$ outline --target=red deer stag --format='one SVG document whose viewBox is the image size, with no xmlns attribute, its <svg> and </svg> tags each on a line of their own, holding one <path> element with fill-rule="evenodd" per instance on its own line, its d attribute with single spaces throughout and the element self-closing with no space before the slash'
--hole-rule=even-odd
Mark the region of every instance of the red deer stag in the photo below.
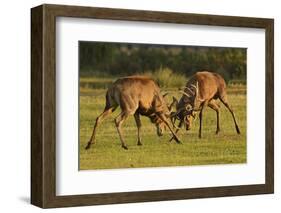
<svg viewBox="0 0 281 213">
<path fill-rule="evenodd" d="M 189 130 L 191 126 L 191 122 L 197 112 L 199 111 L 200 126 L 199 127 L 199 139 L 201 137 L 203 110 L 207 106 L 216 111 L 217 119 L 217 124 L 216 135 L 220 131 L 219 118 L 219 105 L 215 101 L 217 98 L 221 101 L 231 113 L 235 126 L 237 134 L 240 134 L 240 130 L 236 121 L 234 113 L 228 103 L 226 91 L 226 84 L 223 78 L 219 74 L 205 71 L 201 71 L 203 72 L 198 72 L 190 78 L 185 87 L 184 91 L 182 91 L 183 95 L 178 102 L 174 97 L 174 103 L 176 106 L 177 111 L 172 114 L 173 124 L 177 118 L 179 121 L 178 130 L 177 128 L 176 133 L 183 124 L 185 124 L 187 130 Z"/>
<path fill-rule="evenodd" d="M 180 143 L 180 141 L 169 124 L 170 111 L 167 106 L 161 93 L 159 88 L 153 80 L 147 77 L 141 76 L 131 76 L 117 79 L 107 91 L 106 96 L 106 104 L 103 112 L 97 118 L 93 130 L 92 135 L 85 149 L 89 149 L 91 145 L 95 143 L 96 130 L 101 121 L 115 110 L 119 105 L 121 109 L 121 113 L 115 118 L 115 122 L 116 126 L 121 142 L 123 148 L 128 149 L 123 137 L 121 129 L 121 125 L 126 119 L 130 115 L 134 115 L 137 127 L 138 139 L 138 145 L 142 145 L 140 137 L 140 132 L 141 124 L 140 115 L 146 116 L 150 118 L 151 122 L 155 124 L 157 128 L 157 132 L 158 136 L 162 136 L 165 126 L 167 126 L 171 132 L 176 142 Z"/>
</svg>

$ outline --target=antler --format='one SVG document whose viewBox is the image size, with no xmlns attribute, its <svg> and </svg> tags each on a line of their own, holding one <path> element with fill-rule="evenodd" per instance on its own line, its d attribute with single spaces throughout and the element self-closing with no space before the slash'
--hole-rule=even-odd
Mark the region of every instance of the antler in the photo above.
<svg viewBox="0 0 281 213">
<path fill-rule="evenodd" d="M 167 92 L 162 95 L 164 98 L 165 98 L 169 93 Z"/>
<path fill-rule="evenodd" d="M 190 85 L 190 86 L 195 88 L 197 90 L 198 85 L 196 86 L 193 84 Z M 198 82 L 197 81 L 197 83 L 198 83 Z"/>
<path fill-rule="evenodd" d="M 173 118 L 177 116 L 181 111 L 185 109 L 185 107 L 181 107 L 181 108 L 177 110 L 177 112 L 172 113 L 170 117 Z"/>
<path fill-rule="evenodd" d="M 171 112 L 172 108 L 178 104 L 178 100 L 173 96 L 173 100 L 171 104 L 170 103 L 170 107 L 169 105 L 168 108 L 171 114 Z"/>
<path fill-rule="evenodd" d="M 180 90 L 179 92 L 188 97 L 190 97 L 190 95 L 185 92 Z"/>
<path fill-rule="evenodd" d="M 189 90 L 189 92 L 193 95 L 195 95 L 195 92 L 188 87 L 184 87 L 188 90 Z M 192 84 L 192 86 L 193 86 L 193 85 Z"/>
</svg>

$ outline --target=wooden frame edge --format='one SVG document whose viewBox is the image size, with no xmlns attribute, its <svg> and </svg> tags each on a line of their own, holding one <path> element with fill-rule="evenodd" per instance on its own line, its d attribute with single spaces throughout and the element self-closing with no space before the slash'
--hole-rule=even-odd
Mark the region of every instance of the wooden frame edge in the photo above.
<svg viewBox="0 0 281 213">
<path fill-rule="evenodd" d="M 43 145 L 42 136 L 42 88 L 42 72 L 43 54 L 42 56 L 43 46 L 43 7 L 39 6 L 32 9 L 31 12 L 31 203 L 37 206 L 43 207 L 44 198 L 43 193 L 44 190 L 42 186 L 43 178 L 43 168 L 42 166 L 43 152 L 42 143 Z"/>
<path fill-rule="evenodd" d="M 266 48 L 265 52 L 266 52 L 265 60 L 266 62 L 266 114 L 265 118 L 266 128 L 266 134 L 265 138 L 266 144 L 266 151 L 265 149 L 266 155 L 266 184 L 270 193 L 274 193 L 274 20 L 270 19 L 267 23 L 265 30 Z"/>
</svg>

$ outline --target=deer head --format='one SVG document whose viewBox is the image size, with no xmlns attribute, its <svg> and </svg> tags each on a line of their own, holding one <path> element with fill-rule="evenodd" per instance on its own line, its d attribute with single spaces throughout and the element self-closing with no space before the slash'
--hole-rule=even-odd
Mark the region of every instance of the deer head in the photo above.
<svg viewBox="0 0 281 213">
<path fill-rule="evenodd" d="M 176 111 L 175 112 L 171 112 L 171 118 L 174 128 L 175 126 L 176 119 L 180 121 L 178 127 L 175 128 L 179 128 L 184 124 L 187 131 L 191 128 L 192 122 L 195 117 L 196 113 L 194 111 L 194 106 L 198 98 L 197 96 L 198 92 L 198 83 L 196 82 L 195 84 L 191 84 L 188 86 L 184 87 L 184 90 L 182 90 L 178 91 L 182 94 L 182 96 L 179 101 L 174 97 L 173 96 L 173 101 L 170 105 L 170 111 L 174 106 L 176 107 Z"/>
</svg>

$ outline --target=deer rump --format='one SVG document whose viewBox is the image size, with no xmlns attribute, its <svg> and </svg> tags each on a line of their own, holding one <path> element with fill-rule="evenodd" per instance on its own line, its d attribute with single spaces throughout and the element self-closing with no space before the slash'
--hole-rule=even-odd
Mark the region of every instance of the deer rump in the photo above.
<svg viewBox="0 0 281 213">
<path fill-rule="evenodd" d="M 235 115 L 232 109 L 228 103 L 228 100 L 226 90 L 226 85 L 225 81 L 219 74 L 211 72 L 205 71 L 201 71 L 203 72 L 198 72 L 190 78 L 186 85 L 181 97 L 179 101 L 174 97 L 174 101 L 176 106 L 176 112 L 172 113 L 173 125 L 178 118 L 179 122 L 178 128 L 176 132 L 185 124 L 186 130 L 190 129 L 192 117 L 194 117 L 197 112 L 199 112 L 200 125 L 199 126 L 199 139 L 202 135 L 202 127 L 203 109 L 207 106 L 214 110 L 217 116 L 217 125 L 216 134 L 218 134 L 220 130 L 219 117 L 219 105 L 215 101 L 217 98 L 221 101 L 229 111 L 231 113 L 235 126 L 237 134 L 240 134 L 240 130 L 236 120 Z"/>
<path fill-rule="evenodd" d="M 157 128 L 157 132 L 160 137 L 163 132 L 164 126 L 167 126 L 171 132 L 176 142 L 180 142 L 178 138 L 171 127 L 168 122 L 170 114 L 170 112 L 166 104 L 158 86 L 153 80 L 147 77 L 139 76 L 131 76 L 118 79 L 113 84 L 108 90 L 106 94 L 106 102 L 104 110 L 97 118 L 93 130 L 92 135 L 87 145 L 86 149 L 90 148 L 91 144 L 95 143 L 96 130 L 101 121 L 113 112 L 114 112 L 119 105 L 121 109 L 121 113 L 115 118 L 115 124 L 120 138 L 121 144 L 124 149 L 128 149 L 126 144 L 124 140 L 121 128 L 122 124 L 130 115 L 134 115 L 138 131 L 138 145 L 142 145 L 140 136 L 140 132 L 141 124 L 140 115 L 146 116 L 150 118 L 151 122 L 155 124 Z"/>
</svg>

